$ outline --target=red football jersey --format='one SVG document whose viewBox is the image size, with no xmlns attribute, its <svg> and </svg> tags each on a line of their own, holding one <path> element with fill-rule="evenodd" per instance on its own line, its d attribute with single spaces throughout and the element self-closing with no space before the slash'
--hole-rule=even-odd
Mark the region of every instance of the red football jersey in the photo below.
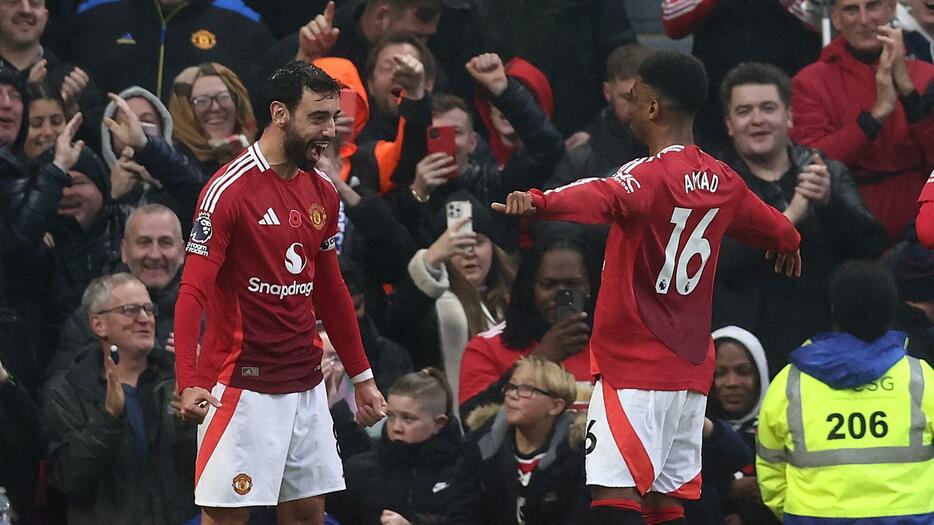
<svg viewBox="0 0 934 525">
<path fill-rule="evenodd" d="M 180 390 L 192 385 L 211 389 L 216 382 L 253 391 L 274 394 L 309 390 L 322 379 L 320 362 L 322 351 L 316 328 L 316 304 L 321 311 L 321 294 L 338 293 L 327 305 L 350 318 L 334 330 L 325 314 L 321 314 L 348 373 L 354 376 L 367 372 L 369 368 L 360 340 L 353 309 L 339 273 L 334 248 L 338 225 L 339 198 L 331 181 L 318 171 L 300 171 L 289 181 L 277 176 L 255 143 L 213 176 L 202 191 L 189 242 L 179 302 L 202 298 L 208 320 L 195 373 L 193 359 L 196 334 L 176 335 Z"/>
<path fill-rule="evenodd" d="M 922 245 L 929 249 L 934 249 L 934 170 L 932 172 L 923 188 L 918 200 L 921 205 L 920 209 L 916 222 L 916 229 L 919 240 Z"/>
<path fill-rule="evenodd" d="M 587 179 L 543 193 L 537 190 L 531 191 L 539 219 L 612 224 L 606 247 L 601 289 L 597 300 L 590 346 L 593 372 L 602 376 L 612 387 L 652 390 L 691 390 L 706 394 L 712 384 L 714 357 L 711 330 L 711 304 L 714 279 L 721 240 L 725 234 L 764 250 L 795 251 L 801 239 L 798 233 L 786 217 L 761 201 L 731 168 L 694 146 L 667 146 L 655 156 L 638 159 L 623 166 L 613 178 Z"/>
</svg>

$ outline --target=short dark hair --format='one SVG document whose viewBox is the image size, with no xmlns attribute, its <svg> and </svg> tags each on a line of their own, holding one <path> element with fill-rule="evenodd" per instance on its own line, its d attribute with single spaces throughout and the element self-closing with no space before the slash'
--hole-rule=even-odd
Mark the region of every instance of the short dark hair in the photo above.
<svg viewBox="0 0 934 525">
<path fill-rule="evenodd" d="M 830 299 L 833 321 L 837 329 L 851 334 L 867 342 L 875 340 L 885 334 L 894 318 L 897 305 L 898 291 L 894 278 L 889 270 L 877 261 L 853 260 L 845 263 L 833 273 L 830 285 Z"/>
<path fill-rule="evenodd" d="M 638 74 L 639 69 L 641 65 L 652 53 L 650 49 L 638 43 L 632 43 L 617 48 L 608 56 L 606 67 L 606 80 L 609 81 L 634 79 Z"/>
<path fill-rule="evenodd" d="M 376 63 L 379 55 L 382 50 L 391 45 L 402 44 L 408 44 L 416 48 L 419 54 L 419 60 L 423 66 L 425 74 L 425 79 L 429 81 L 434 81 L 436 73 L 436 61 L 430 49 L 413 35 L 409 33 L 396 33 L 387 36 L 376 42 L 371 48 L 368 54 L 365 66 L 365 78 L 371 78 L 377 64 Z"/>
<path fill-rule="evenodd" d="M 733 87 L 753 84 L 756 85 L 775 85 L 780 98 L 788 109 L 791 103 L 792 89 L 791 82 L 786 74 L 774 65 L 756 62 L 744 62 L 731 69 L 726 75 L 720 86 L 720 99 L 725 113 L 729 112 L 730 103 Z"/>
<path fill-rule="evenodd" d="M 471 113 L 468 105 L 461 97 L 454 95 L 443 93 L 437 93 L 432 95 L 431 106 L 431 110 L 433 117 L 455 109 L 459 109 L 470 115 Z"/>
<path fill-rule="evenodd" d="M 671 51 L 657 51 L 647 58 L 639 68 L 639 75 L 644 83 L 651 87 L 669 101 L 671 110 L 693 117 L 705 103 L 708 95 L 708 80 L 703 64 L 696 58 L 688 54 Z"/>
<path fill-rule="evenodd" d="M 263 114 L 267 122 L 271 120 L 269 109 L 272 102 L 277 101 L 283 103 L 290 112 L 294 110 L 300 101 L 306 88 L 326 98 L 332 98 L 339 95 L 340 83 L 319 67 L 300 61 L 294 61 L 278 69 L 266 80 L 266 96 L 264 100 Z"/>
</svg>

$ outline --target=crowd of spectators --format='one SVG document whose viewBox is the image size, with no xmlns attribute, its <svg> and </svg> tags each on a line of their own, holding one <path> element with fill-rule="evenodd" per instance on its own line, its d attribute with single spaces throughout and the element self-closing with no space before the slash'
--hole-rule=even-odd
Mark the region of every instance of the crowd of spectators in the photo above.
<svg viewBox="0 0 934 525">
<path fill-rule="evenodd" d="M 327 498 L 328 521 L 343 524 L 585 523 L 590 496 L 585 486 L 586 408 L 592 388 L 588 348 L 607 227 L 517 220 L 493 213 L 489 206 L 514 190 L 552 189 L 589 177 L 612 177 L 620 166 L 649 153 L 629 130 L 633 84 L 650 49 L 639 43 L 621 0 L 0 0 L 0 483 L 12 501 L 15 524 L 197 524 L 193 493 L 197 428 L 179 419 L 174 371 L 174 307 L 197 198 L 208 179 L 251 144 L 270 117 L 262 102 L 264 81 L 276 68 L 296 59 L 316 64 L 343 86 L 334 138 L 316 167 L 332 181 L 342 201 L 338 248 L 369 361 L 388 404 L 386 422 L 369 433 L 355 425 L 353 389 L 324 331 L 323 373 L 348 489 Z M 934 363 L 934 252 L 919 245 L 915 228 L 918 197 L 934 163 L 934 4 L 924 0 L 662 0 L 659 14 L 671 39 L 693 35 L 693 53 L 706 65 L 711 88 L 695 129 L 696 141 L 737 173 L 757 196 L 789 217 L 802 235 L 803 276 L 796 281 L 775 273 L 763 254 L 727 238 L 722 245 L 711 318 L 717 365 L 704 428 L 703 497 L 686 508 L 688 524 L 766 524 L 781 519 L 774 471 L 761 492 L 756 459 L 757 420 L 771 380 L 788 365 L 805 367 L 800 347 L 819 333 L 840 330 L 839 313 L 868 297 L 832 293 L 831 276 L 853 259 L 883 263 L 856 275 L 891 287 L 898 297 L 888 327 L 908 334 L 907 353 Z M 579 312 L 560 314 L 555 295 L 566 290 L 583 298 Z M 453 149 L 439 151 L 429 135 L 440 128 L 452 130 Z M 473 218 L 448 222 L 449 204 L 469 202 Z M 834 38 L 821 48 L 821 14 L 829 15 Z M 255 509 L 252 523 L 274 523 L 270 509 Z"/>
</svg>

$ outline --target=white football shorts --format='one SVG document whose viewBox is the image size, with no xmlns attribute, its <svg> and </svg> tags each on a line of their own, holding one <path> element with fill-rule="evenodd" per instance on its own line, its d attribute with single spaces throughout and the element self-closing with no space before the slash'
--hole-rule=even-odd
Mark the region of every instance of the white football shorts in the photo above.
<svg viewBox="0 0 934 525">
<path fill-rule="evenodd" d="M 218 384 L 212 389 L 212 393 L 222 404 L 221 408 L 210 407 L 206 418 L 198 430 L 198 451 L 195 476 L 195 504 L 204 507 L 235 507 L 270 506 L 345 489 L 342 467 L 327 401 L 325 385 L 322 381 L 312 390 L 286 394 L 265 394 Z"/>
<path fill-rule="evenodd" d="M 662 391 L 627 389 L 616 390 L 599 379 L 594 388 L 588 412 L 586 471 L 588 485 L 619 488 L 634 487 L 643 495 L 651 491 L 682 499 L 699 499 L 701 483 L 701 451 L 706 402 L 706 396 L 692 391 Z"/>
</svg>

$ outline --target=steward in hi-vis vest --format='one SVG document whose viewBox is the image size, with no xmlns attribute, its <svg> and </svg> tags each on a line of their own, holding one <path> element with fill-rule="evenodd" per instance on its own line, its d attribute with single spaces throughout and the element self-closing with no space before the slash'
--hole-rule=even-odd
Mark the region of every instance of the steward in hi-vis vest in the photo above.
<svg viewBox="0 0 934 525">
<path fill-rule="evenodd" d="M 934 371 L 927 363 L 905 355 L 905 334 L 884 330 L 892 319 L 896 294 L 892 277 L 878 263 L 852 262 L 841 267 L 830 286 L 835 325 L 843 331 L 818 335 L 790 354 L 792 363 L 784 368 L 771 383 L 760 412 L 757 446 L 757 474 L 763 500 L 785 524 L 842 524 L 859 523 L 911 525 L 934 522 Z"/>
</svg>

